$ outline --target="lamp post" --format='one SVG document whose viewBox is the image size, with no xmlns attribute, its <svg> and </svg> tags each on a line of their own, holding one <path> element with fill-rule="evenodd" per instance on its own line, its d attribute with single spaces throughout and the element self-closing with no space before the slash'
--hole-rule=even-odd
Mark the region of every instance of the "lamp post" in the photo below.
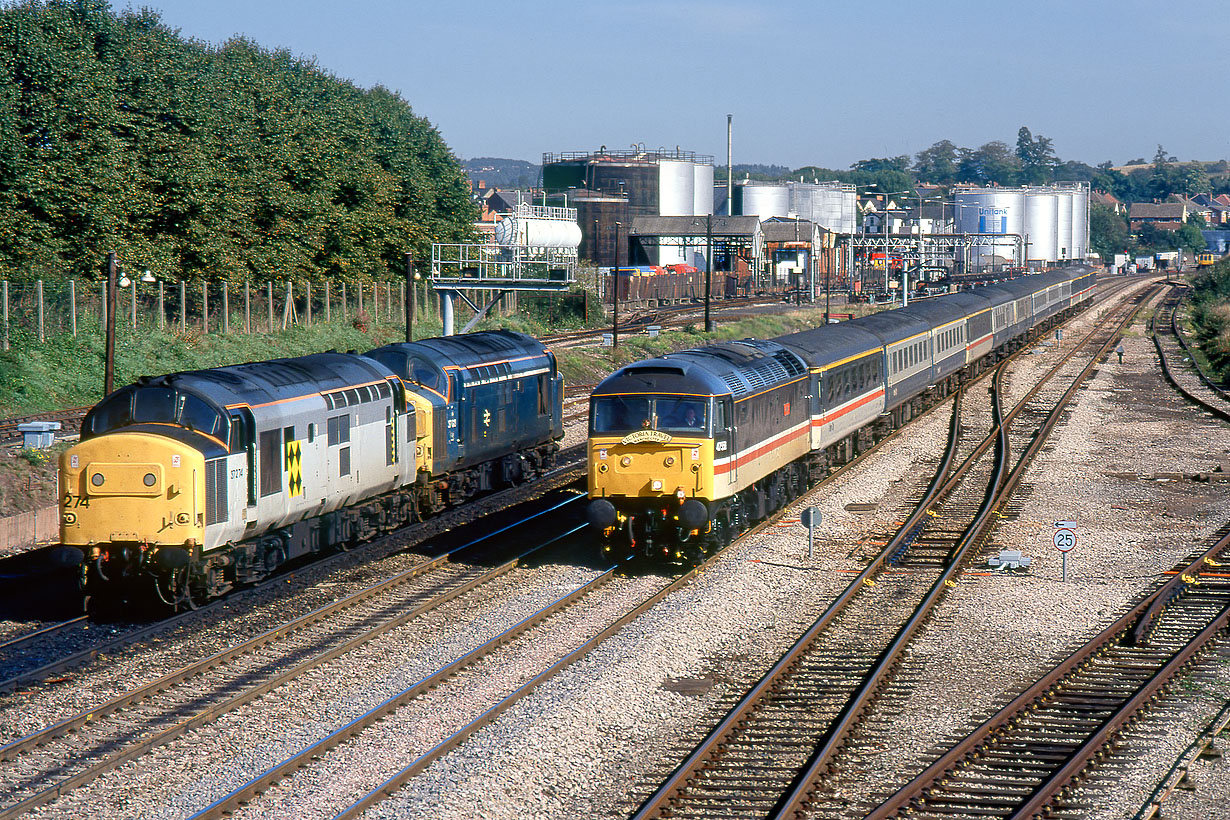
<svg viewBox="0 0 1230 820">
<path fill-rule="evenodd" d="M 407 317 L 406 332 L 406 342 L 413 342 L 413 335 L 415 318 L 417 294 L 417 282 L 420 278 L 412 260 L 412 254 L 407 252 L 404 256 L 405 262 L 405 273 L 407 289 L 405 309 Z"/>
<path fill-rule="evenodd" d="M 118 261 L 117 256 L 113 251 L 107 254 L 107 283 L 105 337 L 104 397 L 112 392 L 114 380 L 115 334 L 115 316 L 117 305 L 117 283 Z"/>
</svg>

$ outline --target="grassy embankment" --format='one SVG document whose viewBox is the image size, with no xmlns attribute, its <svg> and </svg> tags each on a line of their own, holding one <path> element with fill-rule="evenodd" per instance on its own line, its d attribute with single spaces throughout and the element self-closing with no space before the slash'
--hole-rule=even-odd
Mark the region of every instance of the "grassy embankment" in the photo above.
<svg viewBox="0 0 1230 820">
<path fill-rule="evenodd" d="M 139 377 L 334 349 L 363 351 L 404 338 L 404 326 L 381 324 L 363 329 L 336 323 L 254 335 L 144 330 L 134 335 L 129 328 L 117 328 L 115 385 L 123 386 Z M 105 342 L 96 326 L 73 336 L 54 337 L 43 344 L 19 338 L 10 351 L 0 353 L 0 416 L 9 417 L 93 404 L 102 397 Z M 625 363 L 714 341 L 751 337 L 768 338 L 815 326 L 821 319 L 822 307 L 720 322 L 716 333 L 705 334 L 692 327 L 665 331 L 655 340 L 643 333 L 621 335 L 619 349 L 596 347 L 557 351 L 561 371 L 569 384 L 592 384 Z M 22 453 L 15 450 L 0 456 L 0 517 L 55 503 L 55 452 Z M 548 330 L 523 316 L 492 319 L 484 327 L 504 327 L 536 335 Z M 423 336 L 439 333 L 439 325 L 421 328 Z"/>
<path fill-rule="evenodd" d="M 1212 378 L 1220 379 L 1222 383 L 1230 382 L 1230 260 L 1223 260 L 1206 270 L 1198 272 L 1192 278 L 1194 292 L 1187 315 L 1189 331 L 1199 347 L 1194 352 L 1198 362 Z"/>
</svg>

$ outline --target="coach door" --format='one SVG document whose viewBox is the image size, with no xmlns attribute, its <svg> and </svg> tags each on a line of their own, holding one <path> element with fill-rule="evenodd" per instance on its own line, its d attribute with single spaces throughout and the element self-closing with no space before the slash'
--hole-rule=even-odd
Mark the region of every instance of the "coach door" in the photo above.
<svg viewBox="0 0 1230 820">
<path fill-rule="evenodd" d="M 243 452 L 245 456 L 246 502 L 249 508 L 257 505 L 257 478 L 255 420 L 249 407 L 239 407 L 231 409 L 231 434 L 230 449 L 232 453 Z"/>
</svg>

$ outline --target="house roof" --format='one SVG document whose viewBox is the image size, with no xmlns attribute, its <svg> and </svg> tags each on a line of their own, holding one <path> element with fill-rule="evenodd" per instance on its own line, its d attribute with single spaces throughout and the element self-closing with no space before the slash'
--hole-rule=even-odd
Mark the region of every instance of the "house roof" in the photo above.
<svg viewBox="0 0 1230 820">
<path fill-rule="evenodd" d="M 1131 203 L 1129 214 L 1131 219 L 1159 219 L 1185 221 L 1188 211 L 1187 206 L 1180 203 Z"/>
<path fill-rule="evenodd" d="M 713 236 L 728 237 L 740 236 L 751 237 L 757 235 L 761 224 L 757 216 L 714 216 L 709 225 L 705 216 L 698 216 L 653 216 L 635 217 L 632 222 L 632 233 L 641 235 L 674 236 L 705 236 L 707 232 L 711 232 Z"/>
<path fill-rule="evenodd" d="M 817 225 L 806 219 L 786 219 L 775 217 L 763 221 L 761 225 L 765 241 L 769 242 L 810 241 Z"/>
</svg>

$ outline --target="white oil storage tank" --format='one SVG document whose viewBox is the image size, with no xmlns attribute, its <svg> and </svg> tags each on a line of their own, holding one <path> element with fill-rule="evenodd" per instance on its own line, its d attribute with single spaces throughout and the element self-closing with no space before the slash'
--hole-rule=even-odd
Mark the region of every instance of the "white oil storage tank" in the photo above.
<svg viewBox="0 0 1230 820">
<path fill-rule="evenodd" d="M 972 191 L 958 192 L 955 198 L 957 229 L 959 233 L 991 235 L 1004 235 L 1005 239 L 989 245 L 977 245 L 972 250 L 973 257 L 980 263 L 987 257 L 992 255 L 1011 262 L 1017 254 L 1015 238 L 1023 235 L 1025 227 L 1024 191 L 1020 189 L 979 189 Z"/>
<path fill-rule="evenodd" d="M 1073 258 L 1073 239 L 1074 235 L 1073 226 L 1073 198 L 1074 192 L 1069 189 L 1058 189 L 1056 193 L 1056 240 L 1058 247 L 1058 255 L 1055 257 L 1056 261 L 1067 261 Z"/>
<path fill-rule="evenodd" d="M 1072 258 L 1082 261 L 1088 256 L 1088 224 L 1089 190 L 1086 184 L 1081 184 L 1075 190 L 1073 198 L 1073 251 Z"/>
<path fill-rule="evenodd" d="M 704 215 L 713 213 L 714 166 L 710 164 L 696 163 L 694 167 L 694 200 L 691 215 Z"/>
<path fill-rule="evenodd" d="M 789 211 L 799 218 L 811 221 L 837 233 L 855 234 L 857 193 L 855 186 L 836 182 L 826 183 L 800 183 L 790 183 Z"/>
<path fill-rule="evenodd" d="M 690 161 L 661 159 L 659 163 L 659 205 L 658 214 L 662 216 L 689 216 L 694 214 L 696 198 L 696 185 L 695 163 Z"/>
<path fill-rule="evenodd" d="M 563 248 L 577 248 L 581 241 L 581 230 L 575 220 L 556 219 L 518 214 L 506 216 L 494 225 L 494 236 L 497 244 L 509 246 Z"/>
<path fill-rule="evenodd" d="M 787 217 L 790 213 L 790 189 L 787 185 L 779 183 L 744 183 L 734 185 L 734 215 L 758 216 L 762 219 L 773 217 Z"/>
<path fill-rule="evenodd" d="M 1027 258 L 1032 261 L 1051 262 L 1058 260 L 1058 211 L 1057 196 L 1053 189 L 1032 189 L 1025 194 L 1025 231 L 1029 239 Z"/>
</svg>

